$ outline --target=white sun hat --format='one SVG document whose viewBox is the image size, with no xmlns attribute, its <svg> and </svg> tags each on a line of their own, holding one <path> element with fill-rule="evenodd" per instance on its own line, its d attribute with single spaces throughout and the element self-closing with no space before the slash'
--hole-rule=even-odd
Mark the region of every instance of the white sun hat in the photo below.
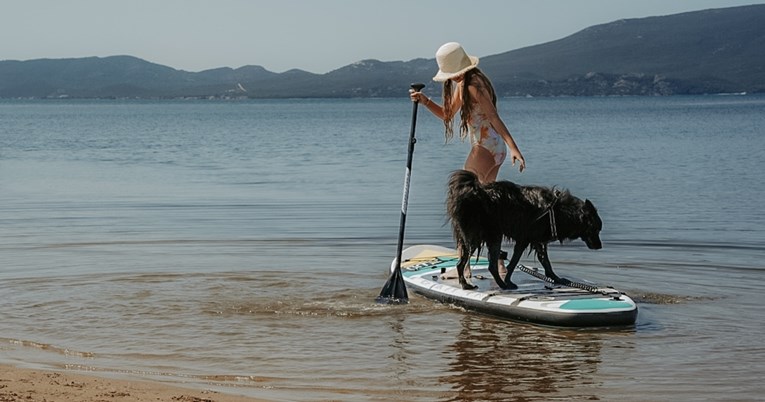
<svg viewBox="0 0 765 402">
<path fill-rule="evenodd" d="M 460 75 L 478 66 L 479 58 L 474 56 L 469 56 L 464 50 L 460 44 L 456 42 L 450 42 L 441 46 L 436 53 L 436 58 L 439 69 L 438 73 L 433 78 L 434 81 L 442 82 Z"/>
</svg>

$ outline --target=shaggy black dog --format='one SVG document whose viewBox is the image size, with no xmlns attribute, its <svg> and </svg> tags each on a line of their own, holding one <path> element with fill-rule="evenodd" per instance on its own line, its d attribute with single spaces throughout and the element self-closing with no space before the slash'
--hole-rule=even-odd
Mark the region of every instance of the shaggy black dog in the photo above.
<svg viewBox="0 0 765 402">
<path fill-rule="evenodd" d="M 460 257 L 457 268 L 460 283 L 464 289 L 476 288 L 464 278 L 464 269 L 471 255 L 485 243 L 488 250 L 489 270 L 499 286 L 504 289 L 518 289 L 511 280 L 511 276 L 523 253 L 529 247 L 535 251 L 538 259 L 544 268 L 546 276 L 558 283 L 567 283 L 553 272 L 547 253 L 547 244 L 553 241 L 571 240 L 581 238 L 590 249 L 600 249 L 602 245 L 599 234 L 602 228 L 602 222 L 593 204 L 588 200 L 583 201 L 567 192 L 538 186 L 520 186 L 508 181 L 497 181 L 483 186 L 474 173 L 464 170 L 458 170 L 450 175 L 446 205 Z M 498 271 L 501 244 L 504 238 L 515 241 L 513 254 L 508 266 L 506 276 L 501 278 Z"/>
</svg>

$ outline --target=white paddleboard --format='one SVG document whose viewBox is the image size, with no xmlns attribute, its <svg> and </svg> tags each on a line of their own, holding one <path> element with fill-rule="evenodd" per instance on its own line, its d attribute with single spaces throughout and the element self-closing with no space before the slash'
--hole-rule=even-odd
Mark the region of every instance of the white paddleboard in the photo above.
<svg viewBox="0 0 765 402">
<path fill-rule="evenodd" d="M 488 270 L 488 260 L 482 257 L 476 262 L 475 256 L 470 259 L 472 274 L 471 282 L 479 287 L 472 290 L 462 289 L 454 269 L 459 258 L 456 250 L 434 245 L 417 245 L 405 249 L 402 254 L 402 274 L 408 288 L 420 295 L 446 303 L 458 305 L 467 309 L 514 320 L 547 325 L 573 327 L 614 326 L 633 325 L 637 316 L 637 306 L 631 298 L 610 287 L 599 287 L 594 284 L 586 284 L 579 281 L 569 286 L 558 285 L 539 279 L 544 276 L 532 268 L 520 266 L 514 271 L 512 279 L 518 286 L 518 290 L 504 290 L 498 287 Z M 390 269 L 395 269 L 396 263 L 394 259 Z"/>
</svg>

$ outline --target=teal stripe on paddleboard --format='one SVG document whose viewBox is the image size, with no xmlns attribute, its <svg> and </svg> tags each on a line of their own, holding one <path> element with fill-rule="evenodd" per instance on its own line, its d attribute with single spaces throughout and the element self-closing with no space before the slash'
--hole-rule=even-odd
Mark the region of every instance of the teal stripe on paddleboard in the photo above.
<svg viewBox="0 0 765 402">
<path fill-rule="evenodd" d="M 580 300 L 571 300 L 560 306 L 561 309 L 566 310 L 597 310 L 619 308 L 625 308 L 632 307 L 632 304 L 624 301 L 596 299 L 584 299 Z"/>
<path fill-rule="evenodd" d="M 443 268 L 448 270 L 454 268 L 459 260 L 458 258 L 451 258 L 437 257 L 431 260 L 405 268 L 403 268 L 403 274 L 406 276 L 411 276 L 423 273 L 429 271 L 439 271 Z M 475 269 L 483 266 L 483 269 L 488 263 L 488 259 L 481 257 L 477 263 L 473 257 L 470 261 L 470 265 Z"/>
</svg>

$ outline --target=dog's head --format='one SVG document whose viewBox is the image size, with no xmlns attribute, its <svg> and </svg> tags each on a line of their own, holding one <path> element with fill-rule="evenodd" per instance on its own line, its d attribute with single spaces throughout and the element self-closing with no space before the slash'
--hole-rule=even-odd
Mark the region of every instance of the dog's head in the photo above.
<svg viewBox="0 0 765 402">
<path fill-rule="evenodd" d="M 585 243 L 589 249 L 597 250 L 602 248 L 602 243 L 600 239 L 599 234 L 602 229 L 602 222 L 595 207 L 589 200 L 585 200 L 584 206 L 582 211 L 583 215 L 582 221 L 583 225 L 583 231 L 581 235 L 581 238 Z"/>
</svg>

